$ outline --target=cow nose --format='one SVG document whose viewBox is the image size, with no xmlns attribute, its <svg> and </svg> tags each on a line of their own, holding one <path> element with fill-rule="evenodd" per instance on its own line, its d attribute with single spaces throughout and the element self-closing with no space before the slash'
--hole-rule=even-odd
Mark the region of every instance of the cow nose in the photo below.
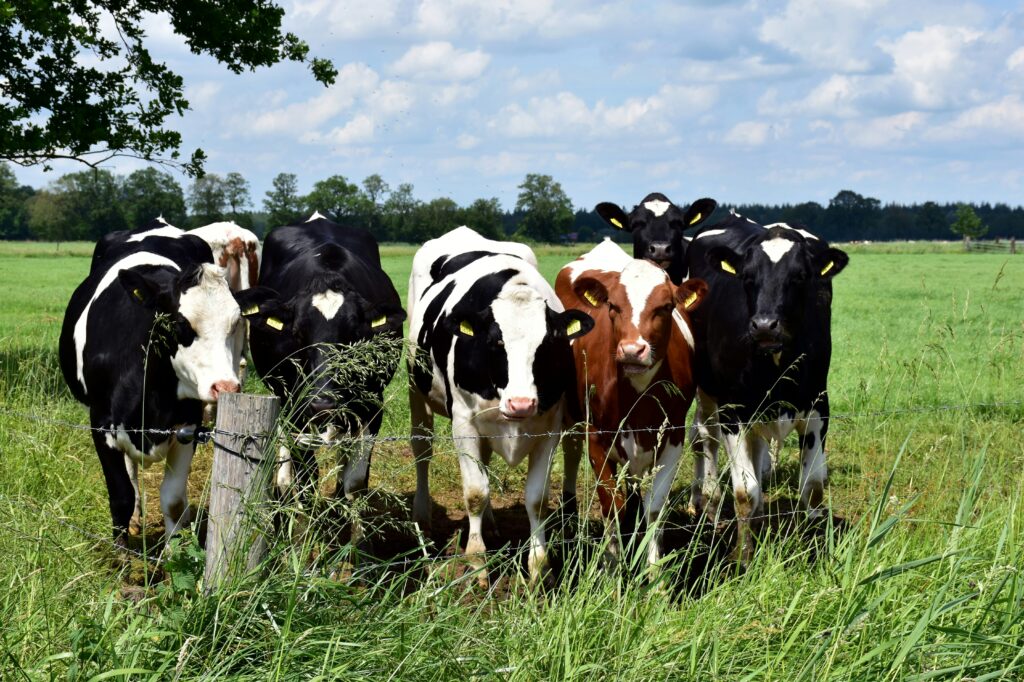
<svg viewBox="0 0 1024 682">
<path fill-rule="evenodd" d="M 750 319 L 750 326 L 751 332 L 755 335 L 763 335 L 774 334 L 778 329 L 779 322 L 777 318 L 761 317 L 755 317 Z"/>
<path fill-rule="evenodd" d="M 309 404 L 314 413 L 318 414 L 332 410 L 336 408 L 336 402 L 328 398 L 316 398 Z"/>
<path fill-rule="evenodd" d="M 211 386 L 210 393 L 214 401 L 216 401 L 220 393 L 236 393 L 240 390 L 239 382 L 232 380 L 227 381 L 218 381 Z"/>
<path fill-rule="evenodd" d="M 669 260 L 672 255 L 670 242 L 651 242 L 648 247 L 648 255 L 647 257 L 653 260 Z"/>
<path fill-rule="evenodd" d="M 624 360 L 632 362 L 647 362 L 650 350 L 650 345 L 644 341 L 640 340 L 633 342 L 623 342 L 619 344 L 619 351 L 620 357 Z"/>
<path fill-rule="evenodd" d="M 505 417 L 522 418 L 533 416 L 537 414 L 537 401 L 535 398 L 523 397 L 511 397 L 506 402 L 506 409 L 501 411 Z"/>
</svg>

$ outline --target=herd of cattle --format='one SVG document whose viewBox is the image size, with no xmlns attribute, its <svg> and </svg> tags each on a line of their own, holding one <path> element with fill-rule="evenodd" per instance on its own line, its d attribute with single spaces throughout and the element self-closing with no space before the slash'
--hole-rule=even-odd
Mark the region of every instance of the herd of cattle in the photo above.
<svg viewBox="0 0 1024 682">
<path fill-rule="evenodd" d="M 762 487 L 772 467 L 768 444 L 798 430 L 801 453 L 800 497 L 809 515 L 822 513 L 828 409 L 831 279 L 847 265 L 847 255 L 806 231 L 786 224 L 762 225 L 733 213 L 718 224 L 705 225 L 717 206 L 711 198 L 678 207 L 661 194 L 650 194 L 629 213 L 607 202 L 596 209 L 610 225 L 633 233 L 633 256 L 607 240 L 560 270 L 553 288 L 538 271 L 535 255 L 527 245 L 489 240 L 464 226 L 423 244 L 413 259 L 406 310 L 380 261 L 378 243 L 365 229 L 339 226 L 316 212 L 303 223 L 274 229 L 264 241 L 230 222 L 183 232 L 160 219 L 140 229 L 111 233 L 96 245 L 90 272 L 70 298 L 60 337 L 59 362 L 72 395 L 89 407 L 93 439 L 106 481 L 115 540 L 121 543 L 141 525 L 138 465 L 165 461 L 160 502 L 168 535 L 190 522 L 185 490 L 195 444 L 177 440 L 177 429 L 202 423 L 204 408 L 224 392 L 238 392 L 245 342 L 263 382 L 295 411 L 306 430 L 356 436 L 339 479 L 339 491 L 350 499 L 367 488 L 373 439 L 381 428 L 384 390 L 398 368 L 398 355 L 373 364 L 353 387 L 328 369 L 330 352 L 357 342 L 403 338 L 403 323 L 410 318 L 407 349 L 411 430 L 417 477 L 412 517 L 429 533 L 431 501 L 428 478 L 435 413 L 448 418 L 459 459 L 469 528 L 466 555 L 475 566 L 484 563 L 483 516 L 490 514 L 488 464 L 495 450 L 512 466 L 527 460 L 525 504 L 531 530 L 528 565 L 532 580 L 548 573 L 543 515 L 554 454 L 561 439 L 565 458 L 563 504 L 574 510 L 578 464 L 585 450 L 593 467 L 612 557 L 618 552 L 618 522 L 632 499 L 642 504 L 649 535 L 647 557 L 652 567 L 660 560 L 660 517 L 688 441 L 696 457 L 691 511 L 716 516 L 721 501 L 717 451 L 724 446 L 731 476 L 738 530 L 735 556 L 745 562 L 752 553 L 751 524 L 762 508 Z M 306 485 L 317 479 L 314 440 L 298 438 L 277 476 L 279 486 Z M 695 416 L 688 429 L 684 420 L 696 396 Z"/>
</svg>

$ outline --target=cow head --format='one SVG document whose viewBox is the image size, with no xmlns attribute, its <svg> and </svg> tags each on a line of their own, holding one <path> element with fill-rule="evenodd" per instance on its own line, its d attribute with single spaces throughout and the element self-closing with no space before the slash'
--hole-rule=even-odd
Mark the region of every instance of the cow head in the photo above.
<svg viewBox="0 0 1024 682">
<path fill-rule="evenodd" d="M 800 326 L 804 313 L 817 299 L 821 288 L 844 269 L 848 262 L 848 254 L 838 249 L 826 246 L 815 238 L 806 238 L 803 232 L 781 224 L 766 229 L 763 235 L 752 241 L 743 253 L 738 253 L 726 246 L 715 246 L 708 250 L 705 257 L 709 267 L 729 277 L 737 278 L 743 285 L 749 317 L 747 335 L 750 342 L 760 354 L 773 356 L 776 362 Z"/>
<path fill-rule="evenodd" d="M 309 398 L 305 401 L 311 415 L 333 413 L 344 401 L 365 399 L 382 389 L 394 371 L 372 372 L 372 379 L 355 394 L 352 387 L 338 385 L 336 373 L 330 370 L 332 353 L 347 345 L 381 336 L 400 340 L 406 313 L 400 306 L 375 304 L 367 300 L 346 277 L 342 267 L 346 256 L 340 247 L 328 244 L 316 255 L 320 268 L 307 270 L 311 274 L 302 289 L 290 298 L 283 298 L 275 291 L 266 287 L 256 287 L 236 294 L 242 305 L 242 314 L 250 323 L 250 346 L 254 355 L 288 359 L 278 363 L 265 379 L 278 395 L 291 395 L 300 390 Z"/>
<path fill-rule="evenodd" d="M 617 204 L 606 202 L 598 204 L 595 210 L 604 220 L 617 229 L 632 232 L 634 245 L 633 256 L 651 261 L 663 269 L 667 269 L 675 262 L 681 262 L 685 248 L 683 237 L 684 230 L 697 227 L 713 213 L 717 204 L 712 198 L 699 199 L 684 210 L 674 204 L 662 193 L 651 193 L 627 215 Z"/>
<path fill-rule="evenodd" d="M 576 310 L 560 312 L 552 309 L 543 295 L 525 282 L 512 278 L 489 304 L 478 308 L 469 296 L 454 306 L 445 323 L 456 339 L 454 384 L 485 398 L 498 399 L 498 411 L 506 420 L 520 420 L 546 412 L 554 406 L 571 384 L 571 376 L 565 373 L 572 365 L 569 342 L 591 330 L 594 323 L 590 315 Z"/>
<path fill-rule="evenodd" d="M 161 342 L 169 348 L 171 365 L 178 378 L 177 396 L 215 403 L 219 393 L 239 391 L 238 371 L 245 331 L 241 322 L 240 309 L 228 287 L 224 270 L 212 264 L 198 264 L 179 273 L 165 267 L 147 266 L 121 270 L 118 274 L 119 281 L 135 303 L 167 316 L 170 324 L 163 329 Z"/>
<path fill-rule="evenodd" d="M 707 285 L 700 279 L 686 280 L 676 288 L 663 271 L 643 260 L 632 260 L 620 273 L 591 271 L 580 276 L 574 283 L 573 288 L 581 303 L 595 310 L 604 309 L 611 323 L 612 340 L 615 345 L 615 359 L 625 374 L 643 374 L 657 368 L 665 356 L 676 314 L 687 317 L 697 308 L 707 291 Z"/>
</svg>

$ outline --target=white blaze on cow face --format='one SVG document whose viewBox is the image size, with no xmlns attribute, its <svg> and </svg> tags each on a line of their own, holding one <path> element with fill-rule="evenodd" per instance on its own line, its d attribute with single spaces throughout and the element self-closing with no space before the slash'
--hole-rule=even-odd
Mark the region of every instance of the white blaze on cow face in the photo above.
<svg viewBox="0 0 1024 682">
<path fill-rule="evenodd" d="M 513 277 L 505 286 L 491 305 L 491 311 L 501 332 L 508 365 L 508 384 L 498 390 L 500 400 L 499 409 L 503 415 L 521 418 L 536 414 L 538 402 L 538 393 L 533 369 L 536 353 L 548 332 L 546 312 L 547 303 L 543 296 L 525 282 Z M 529 408 L 530 400 L 533 407 Z"/>
<path fill-rule="evenodd" d="M 761 247 L 764 252 L 773 263 L 777 263 L 781 260 L 783 256 L 791 250 L 796 243 L 791 240 L 779 237 L 762 242 Z"/>
<path fill-rule="evenodd" d="M 644 207 L 651 211 L 656 217 L 662 216 L 668 209 L 672 205 L 668 202 L 659 200 L 652 200 L 644 203 Z"/>
<path fill-rule="evenodd" d="M 75 344 L 77 377 L 83 389 L 83 393 L 89 394 L 84 377 L 84 351 L 87 339 L 87 328 L 89 313 L 93 303 L 110 285 L 118 280 L 118 273 L 122 270 L 144 265 L 167 266 L 179 271 L 180 267 L 168 258 L 147 252 L 140 252 L 129 255 L 117 262 L 106 272 L 97 286 L 92 296 L 76 322 L 73 335 Z"/>
<path fill-rule="evenodd" d="M 658 286 L 664 285 L 668 282 L 668 278 L 664 271 L 646 261 L 632 258 L 622 271 L 620 277 L 620 282 L 626 292 L 628 300 L 632 309 L 632 322 L 638 329 L 641 322 L 641 317 L 647 305 L 652 292 Z"/>
<path fill-rule="evenodd" d="M 313 294 L 311 301 L 311 305 L 321 313 L 326 320 L 332 320 L 345 301 L 344 296 L 339 292 L 329 290 L 323 293 Z"/>
<path fill-rule="evenodd" d="M 179 379 L 177 394 L 179 398 L 199 399 L 205 402 L 214 402 L 219 392 L 233 392 L 238 390 L 238 370 L 244 337 L 244 327 L 240 323 L 240 310 L 228 287 L 223 268 L 204 263 L 198 282 L 180 295 L 178 312 L 185 318 L 196 333 L 196 337 L 190 345 L 177 347 L 175 355 L 171 359 L 171 364 Z"/>
</svg>

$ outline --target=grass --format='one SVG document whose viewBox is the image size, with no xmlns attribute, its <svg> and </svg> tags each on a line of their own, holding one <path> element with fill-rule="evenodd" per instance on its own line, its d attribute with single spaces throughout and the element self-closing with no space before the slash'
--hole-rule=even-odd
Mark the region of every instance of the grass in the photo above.
<svg viewBox="0 0 1024 682">
<path fill-rule="evenodd" d="M 264 570 L 207 596 L 201 592 L 202 551 L 189 533 L 165 552 L 163 564 L 120 561 L 106 545 L 109 522 L 102 476 L 87 433 L 71 426 L 87 423 L 86 409 L 71 399 L 57 369 L 55 343 L 67 298 L 89 268 L 89 246 L 0 244 L 0 520 L 0 679 L 631 679 L 792 680 L 1019 679 L 1024 668 L 1023 481 L 1021 440 L 1024 333 L 1020 313 L 1024 261 L 1009 256 L 859 245 L 835 285 L 828 494 L 835 524 L 811 533 L 782 514 L 766 528 L 753 564 L 741 574 L 714 551 L 729 538 L 670 529 L 666 543 L 675 552 L 660 582 L 650 583 L 635 564 L 609 573 L 589 542 L 561 545 L 562 578 L 552 591 L 531 590 L 521 582 L 522 551 L 495 552 L 492 593 L 482 594 L 447 551 L 425 561 L 415 540 L 392 530 L 380 547 L 389 565 L 364 560 L 350 581 L 327 578 L 346 550 L 340 514 L 328 500 L 311 511 L 312 528 L 298 546 L 276 539 Z M 372 507 L 401 520 L 416 479 L 406 443 L 379 443 L 371 471 Z M 435 523 L 452 542 L 463 522 L 458 467 L 450 447 L 438 442 L 432 479 L 436 500 Z M 499 526 L 513 547 L 525 537 L 524 469 L 509 471 L 500 463 L 492 473 Z M 785 513 L 796 496 L 795 442 L 788 442 L 769 492 L 771 510 Z M 401 373 L 388 389 L 385 435 L 407 434 L 408 416 Z M 413 249 L 387 245 L 383 265 L 404 297 Z M 207 445 L 197 455 L 190 496 L 202 505 L 211 454 Z M 550 278 L 574 253 L 567 248 L 538 249 L 542 271 Z M 670 520 L 681 524 L 690 471 L 682 467 Z M 156 471 L 145 473 L 149 523 L 157 522 Z"/>
</svg>

